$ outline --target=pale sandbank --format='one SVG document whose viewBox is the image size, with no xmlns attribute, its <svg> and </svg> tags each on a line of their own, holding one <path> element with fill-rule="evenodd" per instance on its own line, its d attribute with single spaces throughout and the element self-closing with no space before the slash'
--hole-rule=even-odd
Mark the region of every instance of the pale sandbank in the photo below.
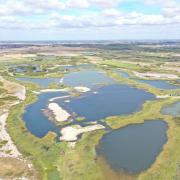
<svg viewBox="0 0 180 180">
<path fill-rule="evenodd" d="M 58 122 L 63 122 L 68 120 L 71 116 L 67 111 L 62 108 L 56 103 L 51 103 L 48 105 L 48 109 L 52 111 L 55 117 L 55 120 Z"/>
<path fill-rule="evenodd" d="M 87 87 L 81 86 L 78 86 L 74 87 L 75 90 L 82 93 L 90 91 L 91 89 Z"/>
<path fill-rule="evenodd" d="M 78 139 L 78 135 L 82 134 L 86 132 L 94 131 L 97 130 L 106 128 L 102 125 L 98 124 L 94 125 L 90 125 L 85 127 L 83 127 L 79 125 L 64 127 L 61 131 L 62 136 L 60 138 L 61 141 L 76 141 Z"/>
<path fill-rule="evenodd" d="M 140 73 L 135 71 L 133 71 L 134 75 L 140 78 L 146 78 L 161 79 L 178 79 L 180 78 L 176 75 L 172 74 L 156 73 L 152 73 L 148 72 L 144 73 Z"/>
</svg>

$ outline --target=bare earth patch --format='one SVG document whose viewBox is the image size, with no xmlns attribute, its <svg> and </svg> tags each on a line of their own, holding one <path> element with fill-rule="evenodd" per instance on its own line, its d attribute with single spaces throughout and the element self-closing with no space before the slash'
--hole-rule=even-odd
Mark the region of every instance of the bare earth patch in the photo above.
<svg viewBox="0 0 180 180">
<path fill-rule="evenodd" d="M 34 176 L 35 173 L 33 169 L 31 169 L 31 166 L 27 164 L 27 163 L 22 160 L 20 160 L 16 158 L 0 158 L 0 179 L 2 178 L 3 180 L 6 179 L 20 179 L 24 180 L 29 179 L 35 179 Z M 28 178 L 31 177 L 33 178 Z"/>
<path fill-rule="evenodd" d="M 76 141 L 78 137 L 78 135 L 88 132 L 97 130 L 106 128 L 102 125 L 98 124 L 96 125 L 90 125 L 85 127 L 81 127 L 80 125 L 73 126 L 69 126 L 62 129 L 61 131 L 62 137 L 61 135 L 60 140 L 65 141 Z"/>
<path fill-rule="evenodd" d="M 17 83 L 8 81 L 3 78 L 0 76 L 0 80 L 3 84 L 4 90 L 5 88 L 8 92 L 10 94 L 15 96 L 21 100 L 25 100 L 26 96 L 26 91 L 25 87 Z"/>
</svg>

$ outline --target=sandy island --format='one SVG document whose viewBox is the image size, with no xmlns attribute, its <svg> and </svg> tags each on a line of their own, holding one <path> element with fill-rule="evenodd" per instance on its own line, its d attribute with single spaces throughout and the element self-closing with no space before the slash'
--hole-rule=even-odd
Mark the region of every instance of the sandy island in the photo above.
<svg viewBox="0 0 180 180">
<path fill-rule="evenodd" d="M 55 117 L 55 120 L 59 122 L 67 121 L 70 116 L 71 118 L 71 116 L 68 112 L 61 108 L 58 104 L 54 103 L 50 103 L 48 106 L 49 110 L 51 110 L 53 113 Z"/>
<path fill-rule="evenodd" d="M 61 131 L 62 136 L 60 138 L 61 141 L 76 141 L 78 137 L 78 135 L 82 134 L 83 133 L 92 131 L 106 128 L 102 125 L 98 124 L 94 125 L 90 125 L 85 127 L 79 126 L 81 125 L 70 126 L 63 128 Z"/>
<path fill-rule="evenodd" d="M 90 91 L 91 89 L 87 87 L 82 86 L 81 86 L 74 87 L 75 90 L 82 93 Z"/>
</svg>

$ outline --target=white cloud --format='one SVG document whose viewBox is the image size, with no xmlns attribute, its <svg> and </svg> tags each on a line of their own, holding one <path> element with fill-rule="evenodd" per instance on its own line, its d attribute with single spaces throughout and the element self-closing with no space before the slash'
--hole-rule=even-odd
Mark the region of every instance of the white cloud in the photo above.
<svg viewBox="0 0 180 180">
<path fill-rule="evenodd" d="M 86 9 L 91 7 L 94 6 L 98 6 L 104 8 L 106 7 L 107 8 L 113 7 L 118 5 L 119 1 L 119 0 L 73 0 L 68 0 L 64 1 L 60 0 L 7 0 L 2 3 L 0 1 L 0 15 L 19 15 L 24 14 L 22 15 L 37 14 L 47 14 L 48 12 L 66 10 L 72 8 L 82 9 Z"/>
<path fill-rule="evenodd" d="M 104 16 L 111 17 L 116 17 L 122 15 L 122 14 L 119 10 L 115 9 L 104 9 L 106 10 L 102 10 L 104 11 L 102 12 Z"/>
<path fill-rule="evenodd" d="M 67 0 L 66 4 L 65 2 L 64 4 L 66 8 L 81 8 L 79 9 L 89 8 L 90 7 L 90 3 L 86 0 Z"/>
<path fill-rule="evenodd" d="M 0 5 L 0 14 L 3 15 L 19 15 L 40 14 L 47 13 L 50 11 L 62 10 L 66 8 L 66 5 L 60 1 L 58 0 L 37 0 L 39 1 L 33 0 L 20 0 L 22 1 L 16 0 L 6 0 L 6 2 L 1 4 Z"/>
<path fill-rule="evenodd" d="M 19 28 L 23 29 L 27 28 L 34 29 L 42 29 L 65 28 L 77 28 L 100 27 L 118 27 L 122 25 L 163 25 L 175 23 L 180 23 L 180 4 L 173 0 L 145 0 L 144 3 L 151 5 L 157 4 L 162 6 L 162 12 L 158 14 L 146 14 L 140 13 L 135 11 L 126 13 L 118 10 L 117 5 L 121 2 L 118 0 L 69 0 L 65 1 L 55 0 L 20 0 L 6 0 L 4 4 L 0 3 L 0 28 Z M 82 15 L 72 15 L 66 14 L 66 10 L 70 11 L 73 8 L 78 8 L 80 12 L 82 8 L 83 9 L 88 9 L 88 11 L 83 11 Z M 91 11 L 91 6 L 96 6 L 101 7 L 101 11 Z M 139 0 L 127 0 L 130 1 L 141 1 Z"/>
<path fill-rule="evenodd" d="M 164 16 L 171 17 L 175 16 L 180 15 L 180 2 L 179 2 L 175 0 L 145 0 L 145 4 L 150 5 L 159 5 L 157 6 L 161 7 L 162 11 L 162 13 Z"/>
<path fill-rule="evenodd" d="M 144 0 L 144 3 L 148 5 L 159 5 L 163 7 L 171 7 L 177 4 L 178 3 L 174 0 Z"/>
<path fill-rule="evenodd" d="M 77 28 L 98 27 L 108 27 L 112 26 L 129 25 L 159 25 L 175 23 L 175 22 L 179 23 L 179 18 L 177 18 L 177 16 L 173 18 L 169 18 L 162 15 L 155 15 L 151 14 L 149 15 L 136 12 L 128 13 L 124 13 L 117 11 L 119 10 L 111 9 L 110 11 L 106 10 L 100 13 L 94 13 L 82 16 L 76 17 L 78 16 L 63 16 L 58 14 L 54 14 L 47 22 L 47 24 L 52 24 L 53 21 L 54 28 Z"/>
<path fill-rule="evenodd" d="M 120 2 L 120 0 L 89 0 L 90 4 L 94 5 L 92 4 L 97 5 L 103 7 L 110 8 L 108 7 L 113 7 L 117 6 Z"/>
</svg>

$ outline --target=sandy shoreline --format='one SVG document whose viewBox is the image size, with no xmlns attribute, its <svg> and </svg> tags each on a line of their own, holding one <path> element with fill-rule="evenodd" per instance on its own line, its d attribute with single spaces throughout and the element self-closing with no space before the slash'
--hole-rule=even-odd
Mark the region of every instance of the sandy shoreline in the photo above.
<svg viewBox="0 0 180 180">
<path fill-rule="evenodd" d="M 39 93 L 48 92 L 62 92 L 67 90 L 63 89 L 44 89 L 39 91 L 41 92 Z"/>
<path fill-rule="evenodd" d="M 6 127 L 6 120 L 8 116 L 8 112 L 5 113 L 1 115 L 0 116 L 0 141 L 6 142 L 0 149 L 0 157 L 12 157 L 16 158 L 20 156 L 21 155 L 19 151 L 17 149 L 8 133 L 7 134 Z"/>
<path fill-rule="evenodd" d="M 57 104 L 55 103 L 51 103 L 48 105 L 48 109 L 52 111 L 55 117 L 55 120 L 58 122 L 63 122 L 68 120 L 71 116 L 71 115 Z"/>
<path fill-rule="evenodd" d="M 26 96 L 26 91 L 25 87 L 19 84 L 6 80 L 2 77 L 0 75 L 0 80 L 3 84 L 3 88 L 7 90 L 10 95 L 15 96 L 20 100 L 13 102 L 4 108 L 2 110 L 2 114 L 0 114 L 0 141 L 2 144 L 0 148 L 0 157 L 12 157 L 16 158 L 22 155 L 20 153 L 18 150 L 12 140 L 6 129 L 6 121 L 8 117 L 10 107 L 20 103 L 20 101 L 21 101 L 25 100 Z"/>
<path fill-rule="evenodd" d="M 69 126 L 62 129 L 61 132 L 62 136 L 60 138 L 61 141 L 77 141 L 78 137 L 78 135 L 88 132 L 97 130 L 106 128 L 102 125 L 98 124 L 94 125 L 90 125 L 85 127 L 83 127 L 79 125 L 73 126 Z"/>
<path fill-rule="evenodd" d="M 160 98 L 164 99 L 162 98 L 167 98 L 171 96 L 169 95 L 157 95 L 156 98 L 162 99 Z"/>
<path fill-rule="evenodd" d="M 140 73 L 136 71 L 133 71 L 134 75 L 140 78 L 147 78 L 162 79 L 178 79 L 180 78 L 176 75 L 172 74 L 156 73 L 149 73 L 151 72 L 144 73 Z"/>
<path fill-rule="evenodd" d="M 26 91 L 25 87 L 21 85 L 14 82 L 9 82 L 11 81 L 6 80 L 2 77 L 0 75 L 0 80 L 3 84 L 3 86 L 8 92 L 10 94 L 17 97 L 19 99 L 23 101 L 24 99 L 25 101 L 26 95 Z"/>
</svg>

